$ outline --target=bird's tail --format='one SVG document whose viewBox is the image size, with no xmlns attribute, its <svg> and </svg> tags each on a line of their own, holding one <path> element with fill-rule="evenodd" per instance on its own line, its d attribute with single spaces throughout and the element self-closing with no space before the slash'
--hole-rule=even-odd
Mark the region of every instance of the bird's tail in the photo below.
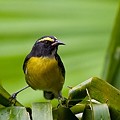
<svg viewBox="0 0 120 120">
<path fill-rule="evenodd" d="M 45 98 L 46 99 L 51 100 L 55 98 L 53 97 L 55 97 L 53 93 L 49 91 L 43 91 L 43 94 Z"/>
</svg>

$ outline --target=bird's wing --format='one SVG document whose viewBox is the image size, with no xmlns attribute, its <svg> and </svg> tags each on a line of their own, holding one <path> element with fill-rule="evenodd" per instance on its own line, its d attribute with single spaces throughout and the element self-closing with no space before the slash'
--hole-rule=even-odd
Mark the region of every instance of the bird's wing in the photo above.
<svg viewBox="0 0 120 120">
<path fill-rule="evenodd" d="M 25 74 L 26 69 L 26 65 L 29 59 L 32 57 L 31 54 L 28 54 L 25 59 L 23 65 L 23 70 Z"/>
<path fill-rule="evenodd" d="M 58 62 L 58 65 L 61 71 L 64 78 L 65 78 L 65 69 L 62 61 L 59 55 L 57 54 L 56 53 L 55 58 Z"/>
</svg>

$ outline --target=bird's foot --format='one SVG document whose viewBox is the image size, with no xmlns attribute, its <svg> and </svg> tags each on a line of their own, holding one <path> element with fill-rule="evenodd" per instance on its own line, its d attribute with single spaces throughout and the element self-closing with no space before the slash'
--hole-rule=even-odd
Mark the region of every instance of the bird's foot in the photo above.
<svg viewBox="0 0 120 120">
<path fill-rule="evenodd" d="M 14 93 L 13 93 L 9 99 L 10 105 L 14 105 L 15 107 L 16 103 L 16 99 L 18 92 Z"/>
<path fill-rule="evenodd" d="M 63 97 L 59 97 L 58 100 L 58 106 L 57 107 L 63 106 L 61 107 L 67 107 L 67 98 Z"/>
</svg>

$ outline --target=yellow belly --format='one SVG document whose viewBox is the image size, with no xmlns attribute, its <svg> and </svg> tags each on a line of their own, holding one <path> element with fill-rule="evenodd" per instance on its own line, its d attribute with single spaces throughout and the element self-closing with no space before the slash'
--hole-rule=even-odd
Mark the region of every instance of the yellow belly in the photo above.
<svg viewBox="0 0 120 120">
<path fill-rule="evenodd" d="M 54 59 L 56 58 L 40 57 L 31 57 L 28 62 L 26 67 L 26 71 L 25 75 L 27 83 L 34 89 L 38 89 L 42 90 L 51 91 L 56 94 L 58 94 L 58 92 L 60 92 L 64 83 L 64 79 L 60 70 L 58 66 L 58 64 L 56 60 Z"/>
</svg>

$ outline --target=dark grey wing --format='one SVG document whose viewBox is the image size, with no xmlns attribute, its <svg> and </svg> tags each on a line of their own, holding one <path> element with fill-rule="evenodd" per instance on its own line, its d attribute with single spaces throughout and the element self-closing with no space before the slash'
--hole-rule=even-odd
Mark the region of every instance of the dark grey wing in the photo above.
<svg viewBox="0 0 120 120">
<path fill-rule="evenodd" d="M 58 62 L 58 65 L 61 71 L 64 78 L 65 78 L 65 69 L 62 61 L 59 55 L 57 54 L 56 53 L 55 58 Z"/>
<path fill-rule="evenodd" d="M 26 69 L 26 65 L 28 61 L 32 56 L 31 54 L 28 54 L 25 59 L 23 65 L 23 70 L 25 74 Z"/>
<path fill-rule="evenodd" d="M 28 61 L 31 57 L 37 56 L 36 52 L 37 50 L 36 49 L 36 45 L 35 43 L 31 51 L 26 57 L 23 64 L 23 70 L 25 74 L 26 66 L 26 65 Z"/>
</svg>

